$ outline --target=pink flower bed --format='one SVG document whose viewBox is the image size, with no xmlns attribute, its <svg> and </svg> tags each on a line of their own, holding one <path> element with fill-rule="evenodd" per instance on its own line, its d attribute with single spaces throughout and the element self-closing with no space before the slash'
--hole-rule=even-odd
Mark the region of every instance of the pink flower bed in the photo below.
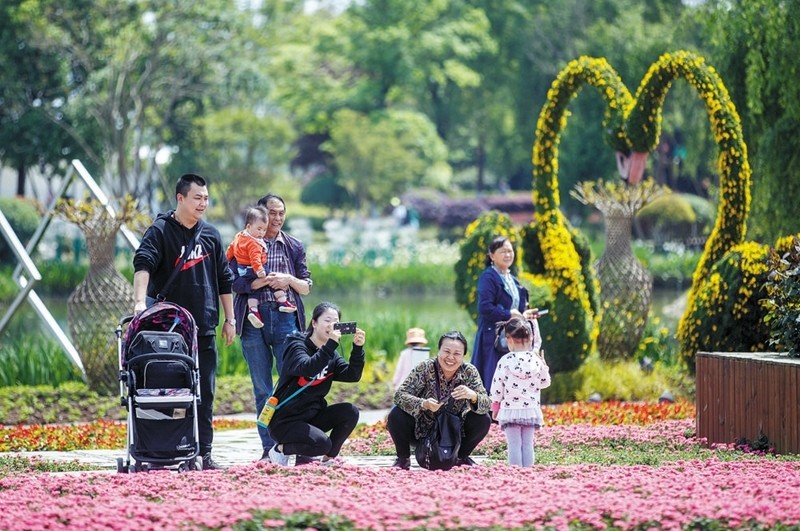
<svg viewBox="0 0 800 531">
<path fill-rule="evenodd" d="M 680 420 L 667 420 L 641 426 L 632 425 L 600 426 L 589 424 L 560 425 L 548 426 L 538 432 L 535 441 L 536 448 L 549 448 L 556 442 L 566 445 L 576 444 L 591 445 L 609 439 L 622 439 L 630 442 L 641 443 L 667 444 L 671 447 L 682 446 L 697 446 L 703 442 L 693 437 L 687 437 L 685 433 L 694 433 L 694 419 L 684 419 Z M 342 455 L 394 455 L 394 444 L 385 429 L 379 432 L 370 434 L 370 438 L 356 438 L 347 440 L 342 451 Z M 474 452 L 479 455 L 491 455 L 498 452 L 504 452 L 506 443 L 505 435 L 497 425 L 493 424 L 488 435 Z"/>
<path fill-rule="evenodd" d="M 709 459 L 674 460 L 658 466 L 630 465 L 537 465 L 528 470 L 504 465 L 504 435 L 495 425 L 476 453 L 493 454 L 499 461 L 487 466 L 465 467 L 446 472 L 410 471 L 349 465 L 327 467 L 319 465 L 291 468 L 262 464 L 235 467 L 225 471 L 179 473 L 162 471 L 130 475 L 89 472 L 60 474 L 22 473 L 0 478 L 4 510 L 0 511 L 0 529 L 31 529 L 186 530 L 225 529 L 252 524 L 251 529 L 294 527 L 295 523 L 284 521 L 301 515 L 301 521 L 337 530 L 336 521 L 352 522 L 357 529 L 451 529 L 573 527 L 584 529 L 680 529 L 686 526 L 728 528 L 800 524 L 800 462 L 752 456 L 736 461 L 724 461 L 719 458 L 735 458 L 731 446 L 708 452 Z M 638 445 L 638 451 L 653 449 L 661 458 L 669 452 L 704 447 L 693 435 L 693 419 L 663 421 L 645 425 L 553 425 L 538 433 L 535 447 L 552 452 L 580 448 Z M 393 454 L 393 448 L 385 430 L 373 429 L 370 444 L 362 437 L 348 441 L 343 454 Z"/>
<path fill-rule="evenodd" d="M 732 527 L 755 521 L 765 525 L 800 523 L 800 463 L 756 461 L 728 462 L 712 460 L 678 462 L 658 467 L 636 466 L 538 466 L 528 470 L 505 466 L 461 468 L 448 472 L 407 471 L 349 466 L 329 468 L 316 465 L 291 469 L 268 465 L 239 466 L 225 471 L 187 473 L 155 472 L 132 475 L 90 474 L 24 474 L 0 479 L 4 509 L 0 514 L 0 529 L 188 529 L 221 528 L 253 519 L 251 511 L 276 509 L 285 515 L 300 512 L 340 515 L 360 528 L 383 529 L 549 526 L 562 529 L 577 521 L 600 529 L 611 525 L 624 529 L 659 523 L 663 529 L 678 529 L 698 518 L 720 519 Z M 282 525 L 273 519 L 262 526 Z"/>
</svg>

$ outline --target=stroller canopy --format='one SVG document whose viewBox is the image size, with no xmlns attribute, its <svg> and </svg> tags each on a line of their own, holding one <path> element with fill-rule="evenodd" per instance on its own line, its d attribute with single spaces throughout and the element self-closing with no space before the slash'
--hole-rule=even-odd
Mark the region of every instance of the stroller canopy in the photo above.
<svg viewBox="0 0 800 531">
<path fill-rule="evenodd" d="M 145 331 L 159 331 L 176 333 L 181 335 L 189 350 L 189 354 L 193 359 L 197 360 L 197 328 L 193 316 L 184 308 L 176 304 L 168 302 L 157 302 L 133 318 L 125 332 L 123 343 L 121 365 L 125 365 L 131 343 L 138 333 Z"/>
</svg>

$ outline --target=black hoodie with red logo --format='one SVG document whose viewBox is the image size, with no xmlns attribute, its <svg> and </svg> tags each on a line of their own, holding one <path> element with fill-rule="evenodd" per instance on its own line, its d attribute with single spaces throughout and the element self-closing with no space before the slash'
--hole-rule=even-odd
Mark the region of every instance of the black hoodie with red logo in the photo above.
<svg viewBox="0 0 800 531">
<path fill-rule="evenodd" d="M 292 421 L 309 421 L 328 405 L 325 398 L 331 388 L 333 381 L 358 382 L 361 378 L 365 362 L 363 346 L 353 345 L 348 363 L 336 350 L 338 343 L 330 339 L 318 349 L 307 334 L 296 332 L 288 336 L 280 377 L 274 394 L 279 400 L 279 405 L 270 423 L 270 428 Z M 310 384 L 294 396 L 292 394 L 310 382 Z"/>
<path fill-rule="evenodd" d="M 213 335 L 219 323 L 219 294 L 230 294 L 234 275 L 230 271 L 219 231 L 214 226 L 201 220 L 192 228 L 185 228 L 172 215 L 174 210 L 159 215 L 146 231 L 133 259 L 134 271 L 146 270 L 151 274 L 146 296 L 155 299 L 180 260 L 185 246 L 193 244 L 186 261 L 166 293 L 166 300 L 177 304 L 188 310 L 194 317 L 200 336 Z M 195 241 L 195 232 L 201 231 Z"/>
</svg>

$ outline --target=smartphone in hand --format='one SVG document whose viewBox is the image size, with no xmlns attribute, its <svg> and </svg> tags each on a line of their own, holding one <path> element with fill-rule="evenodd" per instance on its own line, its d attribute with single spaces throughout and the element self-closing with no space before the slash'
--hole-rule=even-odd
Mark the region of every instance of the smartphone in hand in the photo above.
<svg viewBox="0 0 800 531">
<path fill-rule="evenodd" d="M 354 334 L 356 331 L 356 321 L 350 322 L 340 322 L 334 323 L 333 327 L 335 330 L 339 330 L 341 334 L 345 335 L 346 334 Z"/>
</svg>

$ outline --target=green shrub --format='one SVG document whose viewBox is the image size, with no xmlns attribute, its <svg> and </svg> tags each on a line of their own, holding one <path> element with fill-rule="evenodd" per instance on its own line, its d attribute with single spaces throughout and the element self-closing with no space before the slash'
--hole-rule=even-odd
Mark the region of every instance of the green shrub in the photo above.
<svg viewBox="0 0 800 531">
<path fill-rule="evenodd" d="M 550 258 L 561 261 L 558 268 L 566 269 L 568 253 L 563 252 L 565 245 L 572 245 L 578 258 L 575 265 L 580 269 L 571 271 L 570 280 L 583 282 L 586 298 L 581 297 L 576 287 L 566 283 L 566 277 L 557 279 L 545 269 L 543 248 L 540 239 L 541 233 L 535 222 L 521 228 L 521 255 L 527 271 L 532 271 L 535 282 L 547 288 L 548 300 L 545 306 L 551 310 L 550 314 L 539 322 L 544 343 L 550 355 L 549 361 L 552 374 L 575 371 L 592 350 L 598 329 L 593 316 L 598 316 L 600 307 L 599 286 L 594 274 L 592 252 L 587 239 L 577 230 L 569 228 L 567 232 L 558 231 L 552 234 L 568 235 L 569 240 L 565 242 L 558 242 L 559 248 L 550 249 Z"/>
<path fill-rule="evenodd" d="M 708 200 L 692 194 L 671 193 L 658 198 L 647 205 L 637 214 L 638 225 L 646 238 L 654 238 L 661 241 L 667 241 L 671 240 L 684 241 L 695 236 L 706 235 L 710 232 L 715 216 L 714 206 Z"/>
<path fill-rule="evenodd" d="M 643 207 L 638 213 L 636 217 L 640 220 L 647 220 L 651 222 L 656 229 L 664 229 L 670 225 L 691 224 L 696 221 L 696 215 L 688 199 L 682 194 L 666 194 L 653 200 Z"/>
<path fill-rule="evenodd" d="M 695 225 L 697 226 L 699 234 L 708 234 L 711 230 L 716 219 L 717 212 L 716 205 L 707 199 L 694 194 L 681 194 L 684 199 L 689 203 L 695 215 Z"/>
<path fill-rule="evenodd" d="M 764 321 L 769 330 L 770 337 L 769 341 L 770 345 L 781 351 L 787 351 L 791 357 L 800 357 L 800 302 L 797 295 L 800 291 L 800 238 L 792 236 L 778 241 L 775 248 L 770 249 L 768 261 L 769 275 L 765 287 L 767 297 L 762 303 L 766 311 Z"/>
<path fill-rule="evenodd" d="M 0 387 L 0 424 L 26 424 L 84 422 L 99 419 L 125 419 L 125 409 L 120 405 L 119 396 L 102 396 L 92 391 L 82 382 L 68 382 L 58 385 L 18 386 Z"/>
<path fill-rule="evenodd" d="M 338 183 L 336 178 L 328 175 L 319 177 L 313 180 L 304 187 L 300 196 L 300 201 L 306 205 L 320 205 L 328 207 L 331 211 L 343 208 L 351 208 L 355 206 L 355 200 L 345 187 Z"/>
<path fill-rule="evenodd" d="M 634 360 L 641 363 L 645 358 L 649 359 L 652 363 L 661 363 L 667 366 L 674 366 L 677 362 L 677 342 L 671 331 L 666 327 L 661 325 L 660 319 L 651 313 L 649 317 L 641 340 L 635 352 Z"/>
<path fill-rule="evenodd" d="M 19 292 L 20 289 L 12 279 L 14 268 L 9 266 L 0 267 L 0 302 L 13 300 Z"/>
<path fill-rule="evenodd" d="M 225 342 L 220 333 L 216 337 L 216 342 L 218 354 L 217 371 L 217 375 L 232 376 L 240 376 L 249 374 L 246 362 L 242 353 L 241 342 L 238 335 L 229 345 L 225 345 Z"/>
<path fill-rule="evenodd" d="M 747 242 L 735 246 L 710 268 L 709 275 L 701 280 L 690 295 L 687 312 L 683 315 L 678 328 L 678 338 L 680 342 L 680 358 L 693 373 L 696 353 L 702 351 L 753 352 L 765 350 L 769 339 L 767 328 L 761 324 L 767 312 L 758 302 L 764 297 L 763 286 L 767 279 L 768 270 L 766 262 L 768 247 L 755 242 Z"/>
<path fill-rule="evenodd" d="M 616 361 L 602 360 L 596 355 L 592 355 L 575 371 L 553 375 L 551 386 L 543 391 L 543 399 L 548 403 L 562 403 L 576 400 L 585 401 L 594 393 L 599 393 L 603 400 L 640 401 L 650 401 L 657 400 L 665 390 L 671 390 L 675 396 L 684 396 L 684 390 L 676 384 L 674 371 L 657 362 L 652 372 L 644 372 L 637 361 Z"/>
<path fill-rule="evenodd" d="M 700 251 L 690 251 L 663 253 L 650 250 L 643 251 L 644 247 L 637 247 L 635 254 L 653 276 L 653 285 L 657 287 L 662 286 L 682 286 L 690 284 L 692 275 L 697 266 L 701 255 Z"/>
<path fill-rule="evenodd" d="M 91 391 L 84 382 L 70 382 L 59 385 L 20 386 L 0 387 L 0 425 L 87 422 L 101 419 L 108 420 L 125 420 L 127 413 L 121 404 L 119 395 L 101 395 Z M 255 413 L 255 405 L 250 376 L 221 376 L 217 378 L 214 408 L 215 416 L 245 413 Z M 336 384 L 330 396 L 331 400 L 352 402 L 361 408 L 385 408 L 391 405 L 392 392 L 387 383 L 378 385 L 361 382 L 357 384 Z"/>
<path fill-rule="evenodd" d="M 0 198 L 0 210 L 16 234 L 22 245 L 26 245 L 31 236 L 34 234 L 39 223 L 40 219 L 36 203 L 31 200 L 20 198 Z M 15 255 L 9 244 L 4 236 L 0 236 L 0 263 L 16 263 Z"/>
<path fill-rule="evenodd" d="M 582 276 L 586 281 L 586 288 L 588 295 L 590 304 L 594 315 L 599 315 L 601 311 L 601 306 L 600 287 L 599 282 L 596 278 L 594 264 L 595 260 L 593 257 L 591 247 L 587 237 L 577 229 L 570 227 L 571 240 L 579 256 Z"/>
<path fill-rule="evenodd" d="M 581 367 L 578 371 L 582 376 L 580 388 L 576 390 L 576 400 L 585 400 L 596 391 L 606 400 L 639 401 L 657 399 L 669 385 L 656 368 L 650 374 L 642 370 L 637 362 L 633 361 L 606 362 L 592 355 Z"/>
<path fill-rule="evenodd" d="M 244 375 L 219 375 L 216 380 L 216 390 L 214 404 L 214 414 L 217 416 L 250 412 L 255 413 L 255 400 L 250 379 L 249 374 L 245 373 Z"/>
<path fill-rule="evenodd" d="M 35 264 L 43 278 L 33 287 L 39 295 L 52 297 L 67 296 L 72 293 L 77 286 L 84 278 L 89 266 L 85 264 L 76 264 L 72 262 L 48 261 L 42 261 Z M 14 266 L 5 266 L 0 269 L 0 301 L 11 300 L 20 291 L 12 279 Z"/>
<path fill-rule="evenodd" d="M 482 214 L 466 228 L 464 240 L 460 244 L 459 258 L 455 265 L 455 292 L 456 302 L 467 311 L 476 323 L 478 318 L 477 305 L 477 286 L 480 275 L 486 268 L 484 262 L 490 245 L 493 239 L 498 236 L 505 236 L 509 238 L 516 249 L 515 262 L 512 266 L 512 273 L 517 274 L 517 266 L 520 262 L 520 251 L 519 238 L 510 218 L 505 214 L 493 210 Z"/>
</svg>

